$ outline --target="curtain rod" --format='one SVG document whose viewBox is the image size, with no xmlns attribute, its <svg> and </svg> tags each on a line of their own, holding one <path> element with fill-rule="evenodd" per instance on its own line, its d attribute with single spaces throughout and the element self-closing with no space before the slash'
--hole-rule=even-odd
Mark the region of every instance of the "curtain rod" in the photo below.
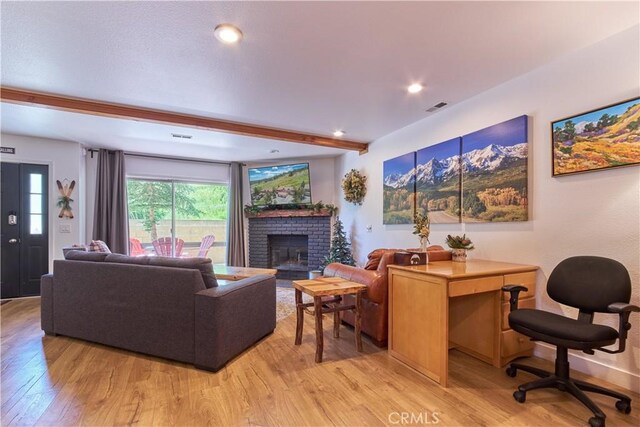
<svg viewBox="0 0 640 427">
<path fill-rule="evenodd" d="M 124 152 L 124 155 L 134 157 L 138 157 L 155 159 L 166 160 L 183 161 L 190 162 L 211 164 L 230 165 L 232 162 L 227 162 L 208 160 L 178 157 L 172 157 L 146 154 L 130 152 Z M 87 149 L 90 153 L 92 159 L 94 154 L 100 150 L 91 148 L 92 149 Z M 115 150 L 106 150 L 109 152 L 115 152 Z M 247 165 L 243 163 L 239 163 L 243 166 Z"/>
</svg>

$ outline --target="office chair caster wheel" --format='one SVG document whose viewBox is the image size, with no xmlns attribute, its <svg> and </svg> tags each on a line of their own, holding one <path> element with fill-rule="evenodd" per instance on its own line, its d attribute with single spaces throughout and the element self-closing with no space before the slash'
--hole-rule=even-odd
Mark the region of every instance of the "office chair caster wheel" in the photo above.
<svg viewBox="0 0 640 427">
<path fill-rule="evenodd" d="M 513 396 L 516 401 L 520 403 L 524 403 L 526 399 L 526 392 L 518 390 L 513 393 Z"/>
<path fill-rule="evenodd" d="M 515 367 L 509 366 L 506 370 L 506 374 L 510 377 L 515 377 L 517 373 L 517 369 Z"/>
<path fill-rule="evenodd" d="M 589 419 L 589 425 L 592 427 L 605 427 L 605 418 L 593 417 Z"/>
<path fill-rule="evenodd" d="M 631 406 L 630 401 L 622 400 L 618 400 L 615 404 L 617 410 L 626 414 L 629 414 L 631 411 Z"/>
</svg>

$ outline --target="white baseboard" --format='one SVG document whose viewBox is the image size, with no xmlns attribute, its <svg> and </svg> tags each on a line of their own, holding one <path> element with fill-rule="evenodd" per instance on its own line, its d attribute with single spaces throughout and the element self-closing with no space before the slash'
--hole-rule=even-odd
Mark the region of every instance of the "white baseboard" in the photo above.
<svg viewBox="0 0 640 427">
<path fill-rule="evenodd" d="M 636 393 L 640 393 L 640 374 L 631 372 L 590 359 L 588 356 L 584 356 L 569 352 L 569 359 L 571 368 L 581 372 L 614 384 Z M 556 353 L 555 347 L 542 343 L 537 342 L 534 348 L 534 355 L 546 360 L 554 361 Z"/>
</svg>

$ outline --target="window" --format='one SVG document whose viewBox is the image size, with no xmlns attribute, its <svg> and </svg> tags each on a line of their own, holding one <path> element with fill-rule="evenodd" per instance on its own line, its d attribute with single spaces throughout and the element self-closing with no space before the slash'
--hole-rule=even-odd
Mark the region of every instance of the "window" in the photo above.
<svg viewBox="0 0 640 427">
<path fill-rule="evenodd" d="M 214 264 L 225 264 L 228 209 L 228 185 L 222 184 L 183 182 L 168 180 L 152 180 L 131 178 L 127 180 L 129 220 L 130 250 L 131 255 L 160 255 L 178 257 L 187 257 L 204 256 L 212 259 Z"/>
<path fill-rule="evenodd" d="M 40 235 L 43 231 L 43 202 L 44 198 L 43 193 L 43 178 L 42 174 L 32 173 L 28 175 L 30 180 L 29 187 L 29 231 L 31 235 Z"/>
</svg>

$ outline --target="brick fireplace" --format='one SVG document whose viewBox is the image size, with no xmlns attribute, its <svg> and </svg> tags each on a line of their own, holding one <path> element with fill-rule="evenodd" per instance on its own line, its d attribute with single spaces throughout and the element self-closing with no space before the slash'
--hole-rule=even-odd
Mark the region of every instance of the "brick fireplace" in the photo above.
<svg viewBox="0 0 640 427">
<path fill-rule="evenodd" d="M 248 223 L 249 266 L 259 268 L 274 268 L 278 270 L 277 278 L 294 280 L 308 278 L 308 271 L 317 269 L 324 258 L 329 253 L 331 225 L 331 217 L 329 213 L 303 210 L 291 211 L 269 211 L 249 216 Z"/>
</svg>

